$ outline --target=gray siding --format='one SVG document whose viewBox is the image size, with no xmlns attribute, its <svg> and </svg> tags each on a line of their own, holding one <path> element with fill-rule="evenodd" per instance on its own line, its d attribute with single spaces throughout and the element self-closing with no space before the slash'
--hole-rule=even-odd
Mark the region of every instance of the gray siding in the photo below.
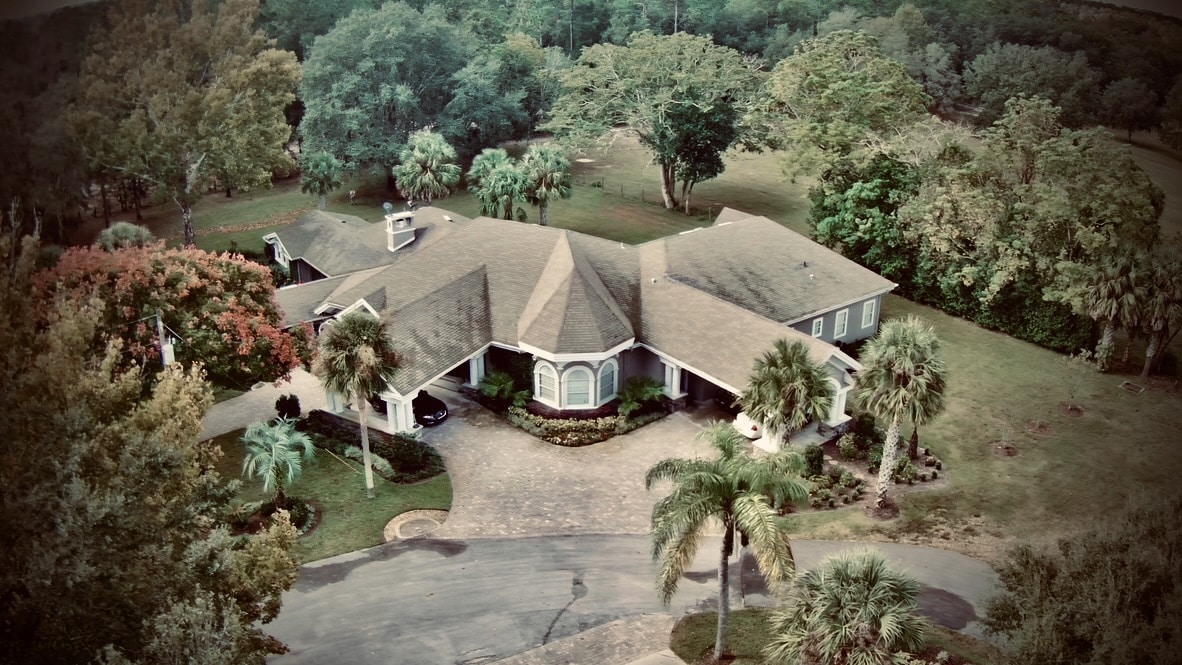
<svg viewBox="0 0 1182 665">
<path fill-rule="evenodd" d="M 880 319 L 882 295 L 860 301 L 845 307 L 828 311 L 819 316 L 823 321 L 823 330 L 820 339 L 829 343 L 843 342 L 848 343 L 860 340 L 871 336 L 876 333 Z M 846 333 L 840 337 L 834 336 L 837 314 L 842 311 L 847 311 L 848 315 Z M 812 335 L 813 323 L 817 316 L 791 325 L 792 328 L 807 335 Z M 874 314 L 868 326 L 862 327 L 864 307 L 867 302 L 873 302 Z"/>
</svg>

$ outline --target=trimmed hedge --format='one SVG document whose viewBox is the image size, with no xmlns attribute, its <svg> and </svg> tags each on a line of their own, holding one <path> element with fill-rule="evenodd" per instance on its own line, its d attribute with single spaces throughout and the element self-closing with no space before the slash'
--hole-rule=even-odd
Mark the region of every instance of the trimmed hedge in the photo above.
<svg viewBox="0 0 1182 665">
<path fill-rule="evenodd" d="M 664 410 L 642 414 L 634 418 L 628 418 L 621 416 L 606 416 L 595 418 L 549 418 L 531 413 L 526 409 L 518 407 L 510 407 L 506 414 L 507 419 L 513 424 L 532 435 L 553 444 L 570 447 L 578 447 L 600 442 L 619 434 L 627 433 L 641 426 L 662 418 L 667 414 Z"/>
<path fill-rule="evenodd" d="M 389 475 L 375 465 L 375 472 L 390 481 L 402 484 L 413 483 L 439 475 L 445 471 L 442 459 L 432 447 L 412 436 L 401 434 L 390 435 L 370 428 L 370 452 L 388 461 L 393 472 Z M 320 410 L 313 410 L 296 428 L 309 434 L 317 446 L 343 457 L 348 455 L 348 449 L 360 445 L 360 425 Z"/>
</svg>

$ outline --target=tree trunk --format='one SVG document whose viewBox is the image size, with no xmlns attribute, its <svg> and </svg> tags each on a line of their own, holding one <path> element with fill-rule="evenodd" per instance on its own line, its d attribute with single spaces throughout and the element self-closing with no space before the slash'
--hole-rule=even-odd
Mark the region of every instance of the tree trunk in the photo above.
<svg viewBox="0 0 1182 665">
<path fill-rule="evenodd" d="M 900 436 L 900 418 L 897 413 L 893 418 L 886 435 L 886 441 L 884 442 L 877 482 L 875 506 L 880 508 L 885 505 L 890 485 L 893 479 L 893 469 L 897 460 L 898 444 Z"/>
<path fill-rule="evenodd" d="M 1129 361 L 1130 350 L 1137 336 L 1137 328 L 1128 328 L 1128 337 L 1122 356 L 1122 364 L 1127 365 Z"/>
<path fill-rule="evenodd" d="M 1161 334 L 1155 332 L 1150 335 L 1148 344 L 1146 350 L 1146 359 L 1140 376 L 1140 380 L 1143 384 L 1148 380 L 1151 368 L 1158 351 L 1158 347 L 1160 343 Z"/>
<path fill-rule="evenodd" d="M 918 446 L 919 442 L 918 423 L 915 423 L 913 431 L 908 444 L 908 453 L 909 459 L 914 460 L 918 458 Z"/>
<path fill-rule="evenodd" d="M 287 498 L 281 481 L 277 481 L 277 486 L 274 502 L 275 509 L 287 509 Z"/>
<path fill-rule="evenodd" d="M 540 225 L 543 226 L 548 226 L 549 217 L 548 214 L 548 204 L 544 202 L 539 205 Z"/>
<path fill-rule="evenodd" d="M 665 208 L 669 210 L 677 209 L 678 204 L 674 194 L 675 182 L 675 177 L 674 164 L 670 163 L 661 163 L 662 186 L 662 196 Z"/>
<path fill-rule="evenodd" d="M 355 401 L 358 406 L 365 478 L 367 494 L 367 498 L 371 499 L 375 499 L 375 493 L 369 441 L 367 424 L 368 398 L 358 393 L 355 396 Z"/>
<path fill-rule="evenodd" d="M 1101 339 L 1096 348 L 1096 362 L 1102 371 L 1107 371 L 1112 353 L 1114 343 L 1115 327 L 1114 321 L 1108 319 L 1105 323 Z"/>
<path fill-rule="evenodd" d="M 137 221 L 143 221 L 143 217 L 141 207 L 141 191 L 142 185 L 140 179 L 136 178 L 132 178 L 132 196 L 135 213 L 135 217 Z"/>
<path fill-rule="evenodd" d="M 232 188 L 226 186 L 225 193 L 226 198 L 232 198 Z"/>
<path fill-rule="evenodd" d="M 181 205 L 183 223 L 184 247 L 189 248 L 195 247 L 195 232 L 193 227 L 192 208 L 190 204 L 186 203 Z"/>
<path fill-rule="evenodd" d="M 729 617 L 729 559 L 733 545 L 734 522 L 732 517 L 724 518 L 724 533 L 720 556 L 718 572 L 719 584 L 718 617 L 714 654 L 715 662 L 721 662 L 722 655 L 725 651 L 725 634 Z"/>
<path fill-rule="evenodd" d="M 110 209 L 106 182 L 104 180 L 100 185 L 101 200 L 104 220 L 106 228 L 109 228 L 111 223 L 110 216 Z"/>
<path fill-rule="evenodd" d="M 328 198 L 323 193 L 319 195 L 319 210 L 323 211 L 326 210 L 326 199 Z"/>
<path fill-rule="evenodd" d="M 392 168 L 386 168 L 386 184 L 387 190 L 392 192 L 396 190 L 396 180 Z"/>
</svg>

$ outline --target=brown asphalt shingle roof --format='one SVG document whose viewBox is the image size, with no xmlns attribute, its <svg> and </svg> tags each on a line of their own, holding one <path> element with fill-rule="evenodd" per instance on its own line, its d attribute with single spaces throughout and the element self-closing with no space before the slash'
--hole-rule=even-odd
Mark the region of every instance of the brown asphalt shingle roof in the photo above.
<svg viewBox="0 0 1182 665">
<path fill-rule="evenodd" d="M 654 241 L 666 244 L 668 276 L 688 285 L 781 323 L 792 323 L 844 304 L 889 291 L 895 284 L 835 252 L 764 217 L 748 216 L 737 221 L 717 223 L 713 226 Z M 736 219 L 740 213 L 727 209 L 720 218 Z"/>
</svg>

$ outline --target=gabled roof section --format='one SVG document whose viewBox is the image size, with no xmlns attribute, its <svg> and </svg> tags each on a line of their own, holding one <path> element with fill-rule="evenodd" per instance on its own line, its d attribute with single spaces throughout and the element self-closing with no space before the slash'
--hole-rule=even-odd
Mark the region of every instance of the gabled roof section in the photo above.
<svg viewBox="0 0 1182 665">
<path fill-rule="evenodd" d="M 442 374 L 485 347 L 491 339 L 487 272 L 482 265 L 467 273 L 440 285 L 419 298 L 402 304 L 396 309 L 387 309 L 383 316 L 388 323 L 389 334 L 394 346 L 403 357 L 403 366 L 390 386 L 405 397 L 426 382 Z"/>
<path fill-rule="evenodd" d="M 518 321 L 518 337 L 520 342 L 556 353 L 593 353 L 602 352 L 634 338 L 631 324 L 599 276 L 582 254 L 572 249 L 567 232 L 562 231 Z"/>
<path fill-rule="evenodd" d="M 725 210 L 727 222 L 654 242 L 665 244 L 667 272 L 671 278 L 778 322 L 788 324 L 891 290 L 895 284 L 833 251 L 764 217 L 742 216 L 742 212 Z"/>
<path fill-rule="evenodd" d="M 777 339 L 802 342 L 808 350 L 810 360 L 819 364 L 828 362 L 837 350 L 829 344 L 679 282 L 665 278 L 647 278 L 641 286 L 643 321 L 641 336 L 646 345 L 722 382 L 737 391 L 746 385 L 757 358 L 772 347 Z"/>
<path fill-rule="evenodd" d="M 393 260 L 393 255 L 385 249 L 385 228 L 383 224 L 372 224 L 359 217 L 329 213 L 322 211 L 313 211 L 304 215 L 291 225 L 275 233 L 292 259 L 303 259 L 331 277 L 387 264 Z"/>
</svg>

